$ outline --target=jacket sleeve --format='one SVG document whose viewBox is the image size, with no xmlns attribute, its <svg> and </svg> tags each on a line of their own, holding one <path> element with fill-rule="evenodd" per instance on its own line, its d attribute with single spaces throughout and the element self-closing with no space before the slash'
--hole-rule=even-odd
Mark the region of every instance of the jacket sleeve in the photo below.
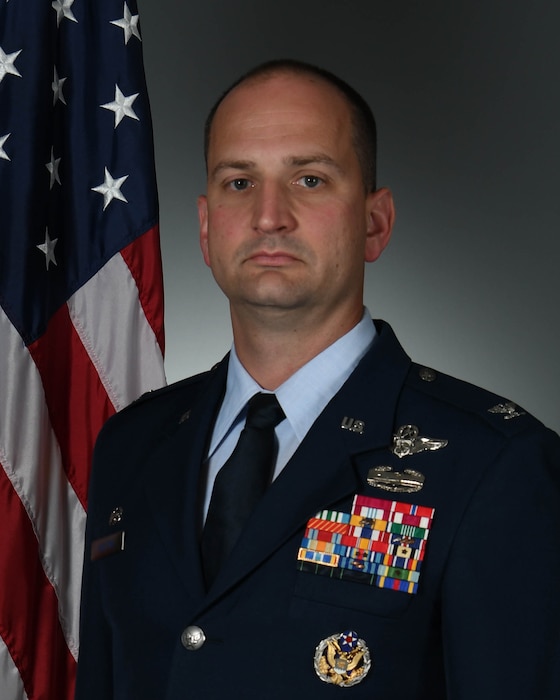
<svg viewBox="0 0 560 700">
<path fill-rule="evenodd" d="M 505 444 L 497 460 L 487 469 L 472 498 L 455 537 L 445 572 L 442 593 L 442 628 L 449 700 L 494 700 L 498 698 L 556 700 L 560 697 L 560 606 L 557 601 L 560 571 L 560 439 L 550 431 L 540 428 L 515 436 Z"/>
</svg>

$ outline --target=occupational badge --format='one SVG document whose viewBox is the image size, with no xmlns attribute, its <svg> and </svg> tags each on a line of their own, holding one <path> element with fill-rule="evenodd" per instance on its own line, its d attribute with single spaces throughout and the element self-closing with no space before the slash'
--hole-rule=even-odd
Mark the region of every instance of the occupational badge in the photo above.
<svg viewBox="0 0 560 700">
<path fill-rule="evenodd" d="M 414 425 L 404 425 L 399 428 L 393 438 L 393 444 L 392 451 L 397 457 L 401 458 L 421 452 L 426 451 L 436 451 L 446 446 L 449 442 L 444 439 L 437 439 L 425 437 L 419 435 L 419 429 Z"/>
<path fill-rule="evenodd" d="M 316 648 L 314 658 L 314 668 L 319 678 L 323 681 L 343 688 L 354 686 L 363 680 L 371 668 L 370 652 L 364 641 L 358 637 L 357 633 L 353 631 L 344 631 L 322 640 Z"/>
</svg>

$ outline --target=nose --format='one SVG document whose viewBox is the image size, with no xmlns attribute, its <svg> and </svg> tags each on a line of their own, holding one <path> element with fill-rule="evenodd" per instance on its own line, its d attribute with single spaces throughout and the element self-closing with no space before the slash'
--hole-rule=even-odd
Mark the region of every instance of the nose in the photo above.
<svg viewBox="0 0 560 700">
<path fill-rule="evenodd" d="M 280 233 L 288 233 L 295 227 L 296 222 L 290 201 L 289 194 L 283 184 L 272 182 L 263 182 L 259 186 L 254 198 L 253 223 L 253 229 L 261 234 Z"/>
</svg>

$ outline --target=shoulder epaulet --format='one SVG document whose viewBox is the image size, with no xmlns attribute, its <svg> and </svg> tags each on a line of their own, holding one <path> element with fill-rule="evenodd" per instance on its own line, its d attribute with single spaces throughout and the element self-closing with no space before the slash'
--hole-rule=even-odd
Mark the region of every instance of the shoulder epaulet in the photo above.
<svg viewBox="0 0 560 700">
<path fill-rule="evenodd" d="M 506 435 L 513 435 L 540 424 L 538 420 L 522 408 L 513 402 L 480 387 L 425 366 L 412 363 L 407 382 L 409 386 L 442 402 L 446 402 L 457 410 L 471 414 L 495 430 Z"/>
</svg>

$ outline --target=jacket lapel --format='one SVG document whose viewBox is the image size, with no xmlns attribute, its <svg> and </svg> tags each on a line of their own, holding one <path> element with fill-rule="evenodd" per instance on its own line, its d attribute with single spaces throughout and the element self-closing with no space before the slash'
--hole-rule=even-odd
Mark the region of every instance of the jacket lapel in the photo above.
<svg viewBox="0 0 560 700">
<path fill-rule="evenodd" d="M 181 406 L 174 425 L 169 426 L 168 434 L 163 438 L 158 448 L 149 458 L 144 475 L 144 490 L 150 506 L 150 511 L 164 546 L 179 576 L 186 587 L 199 597 L 205 593 L 199 554 L 200 510 L 199 487 L 201 467 L 205 459 L 209 435 L 224 392 L 228 361 L 226 357 L 211 374 L 205 384 L 201 387 L 193 404 Z"/>
</svg>

